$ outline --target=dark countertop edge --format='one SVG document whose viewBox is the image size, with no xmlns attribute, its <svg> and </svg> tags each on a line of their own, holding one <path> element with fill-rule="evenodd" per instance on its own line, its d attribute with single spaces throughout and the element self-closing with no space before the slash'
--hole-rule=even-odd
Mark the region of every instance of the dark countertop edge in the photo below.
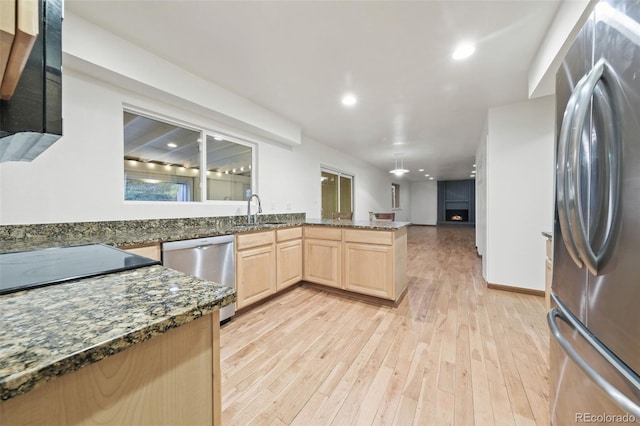
<svg viewBox="0 0 640 426">
<path fill-rule="evenodd" d="M 101 343 L 62 357 L 42 367 L 23 370 L 19 373 L 6 377 L 0 384 L 0 404 L 4 401 L 26 393 L 56 378 L 76 371 L 81 368 L 109 357 L 166 332 L 207 315 L 222 307 L 234 302 L 236 297 L 235 292 L 189 310 L 179 315 L 166 318 L 156 322 L 150 323 L 145 326 Z M 15 384 L 8 387 L 7 384 Z"/>
<path fill-rule="evenodd" d="M 553 237 L 552 233 L 550 232 L 542 231 L 541 233 L 545 238 L 552 239 Z"/>
</svg>

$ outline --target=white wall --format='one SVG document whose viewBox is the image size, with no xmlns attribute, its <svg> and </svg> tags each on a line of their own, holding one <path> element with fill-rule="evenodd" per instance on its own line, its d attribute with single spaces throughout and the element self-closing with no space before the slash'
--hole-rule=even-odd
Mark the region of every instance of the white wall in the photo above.
<svg viewBox="0 0 640 426">
<path fill-rule="evenodd" d="M 475 161 L 476 167 L 476 183 L 475 187 L 476 191 L 476 246 L 478 254 L 482 257 L 482 274 L 486 281 L 486 248 L 487 230 L 486 226 L 487 220 L 487 187 L 486 183 L 487 171 L 487 131 L 488 123 L 485 123 L 478 148 L 477 149 Z"/>
<path fill-rule="evenodd" d="M 540 232 L 550 230 L 552 225 L 554 160 L 554 130 L 555 104 L 553 95 L 516 104 L 490 109 L 488 119 L 488 135 L 486 153 L 486 274 L 485 279 L 490 283 L 544 291 L 545 273 L 545 241 Z"/>
<path fill-rule="evenodd" d="M 437 181 L 425 181 L 423 182 L 413 182 L 411 185 L 411 197 L 412 201 L 411 208 L 411 214 L 410 218 L 412 223 L 422 225 L 437 225 Z"/>
<path fill-rule="evenodd" d="M 247 213 L 245 202 L 166 203 L 124 202 L 122 104 L 131 104 L 209 128 L 215 128 L 222 123 L 228 131 L 247 132 L 248 137 L 257 144 L 257 191 L 262 199 L 264 213 L 304 212 L 311 218 L 320 218 L 320 164 L 333 166 L 355 175 L 355 219 L 368 219 L 368 211 L 391 211 L 390 189 L 391 181 L 388 173 L 302 135 L 301 144 L 292 146 L 281 143 L 285 137 L 295 139 L 296 126 L 248 101 L 235 99 L 233 94 L 226 94 L 227 104 L 221 104 L 227 112 L 240 105 L 239 117 L 226 120 L 208 105 L 198 104 L 196 95 L 187 101 L 177 95 L 193 96 L 185 87 L 194 77 L 188 73 L 181 77 L 174 65 L 167 66 L 172 78 L 162 80 L 162 90 L 151 90 L 147 84 L 106 72 L 104 67 L 94 68 L 71 60 L 75 65 L 65 64 L 63 79 L 63 115 L 64 137 L 32 162 L 9 162 L 0 164 L 0 225 L 161 218 L 221 216 Z M 119 61 L 127 62 L 127 46 L 140 55 L 139 48 L 130 47 L 120 39 L 117 46 L 120 50 Z M 149 75 L 165 75 L 162 61 L 158 59 L 153 73 L 145 70 Z M 82 38 L 85 34 L 67 33 L 65 38 Z M 258 125 L 268 127 L 262 133 Z M 105 44 L 99 49 L 111 50 Z M 244 119 L 251 125 L 243 126 Z"/>
</svg>

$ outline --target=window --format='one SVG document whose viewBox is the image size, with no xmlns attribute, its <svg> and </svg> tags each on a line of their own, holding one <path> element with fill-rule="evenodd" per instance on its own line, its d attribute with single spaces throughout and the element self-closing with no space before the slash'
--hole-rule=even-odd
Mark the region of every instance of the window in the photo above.
<svg viewBox="0 0 640 426">
<path fill-rule="evenodd" d="M 322 198 L 322 208 L 321 217 L 327 219 L 331 219 L 334 212 L 340 212 L 344 213 L 353 212 L 353 176 L 327 169 L 321 169 L 321 176 Z"/>
<path fill-rule="evenodd" d="M 392 209 L 400 209 L 400 185 L 395 183 L 391 183 L 391 205 Z"/>
<path fill-rule="evenodd" d="M 123 114 L 124 136 L 124 170 L 125 200 L 134 201 L 163 201 L 196 202 L 204 200 L 221 200 L 246 201 L 253 191 L 252 173 L 254 160 L 253 146 L 247 142 L 215 132 L 163 121 L 125 110 Z"/>
</svg>

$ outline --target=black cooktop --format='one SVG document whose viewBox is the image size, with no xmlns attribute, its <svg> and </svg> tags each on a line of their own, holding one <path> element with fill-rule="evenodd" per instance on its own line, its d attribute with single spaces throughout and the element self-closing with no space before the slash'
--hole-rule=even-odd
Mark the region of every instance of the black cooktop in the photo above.
<svg viewBox="0 0 640 426">
<path fill-rule="evenodd" d="M 86 245 L 46 249 L 0 254 L 0 294 L 10 293 L 31 288 L 55 284 L 79 278 L 83 278 L 159 264 L 160 262 L 103 244 Z"/>
</svg>

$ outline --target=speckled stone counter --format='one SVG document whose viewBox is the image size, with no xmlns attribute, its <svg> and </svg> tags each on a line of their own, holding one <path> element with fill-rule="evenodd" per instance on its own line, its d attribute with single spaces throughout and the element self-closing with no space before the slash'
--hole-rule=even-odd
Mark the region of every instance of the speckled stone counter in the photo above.
<svg viewBox="0 0 640 426">
<path fill-rule="evenodd" d="M 260 215 L 258 225 L 246 225 L 246 216 L 172 219 L 74 223 L 0 226 L 0 253 L 30 250 L 42 248 L 100 243 L 118 246 L 131 246 L 233 234 L 296 226 L 307 225 L 379 230 L 396 230 L 410 225 L 410 222 L 332 220 L 328 219 L 305 219 L 304 214 L 297 213 L 284 215 Z"/>
<path fill-rule="evenodd" d="M 90 278 L 0 296 L 0 402 L 27 392 L 57 376 L 67 374 L 177 327 L 208 314 L 235 301 L 235 290 L 160 266 L 153 266 Z"/>
<path fill-rule="evenodd" d="M 246 225 L 246 216 L 231 216 L 191 218 L 134 220 L 20 225 L 8 225 L 0 226 L 0 253 L 30 250 L 41 248 L 101 243 L 117 246 L 128 246 L 224 235 L 270 226 L 287 226 L 304 222 L 305 213 L 292 213 L 294 214 L 260 215 L 259 219 L 264 225 Z"/>
<path fill-rule="evenodd" d="M 305 219 L 304 224 L 307 225 L 327 226 L 338 227 L 360 229 L 362 229 L 392 231 L 406 227 L 412 224 L 410 222 L 388 221 L 384 220 L 360 221 L 356 220 L 352 221 L 350 220 L 316 219 Z"/>
</svg>

